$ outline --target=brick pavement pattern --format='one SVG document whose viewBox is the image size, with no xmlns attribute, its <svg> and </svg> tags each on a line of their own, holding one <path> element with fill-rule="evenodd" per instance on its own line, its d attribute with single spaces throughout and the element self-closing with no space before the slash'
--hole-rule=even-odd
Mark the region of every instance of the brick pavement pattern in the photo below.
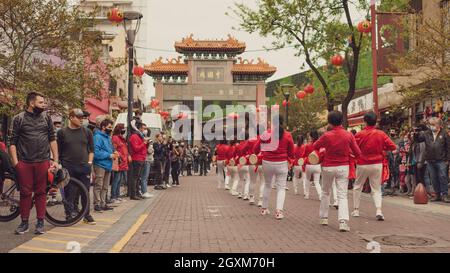
<svg viewBox="0 0 450 273">
<path fill-rule="evenodd" d="M 375 210 L 371 197 L 367 195 L 361 199 L 361 217 L 350 219 L 351 232 L 345 233 L 338 232 L 337 210 L 330 207 L 329 226 L 319 226 L 319 200 L 311 189 L 311 200 L 304 200 L 302 194 L 294 195 L 291 181 L 287 185 L 292 189 L 286 193 L 285 218 L 277 221 L 273 215 L 275 203 L 275 190 L 272 191 L 270 205 L 271 215 L 263 216 L 259 214 L 259 209 L 256 205 L 250 206 L 247 202 L 232 196 L 223 189 L 217 189 L 216 177 L 212 175 L 205 177 L 181 177 L 181 187 L 167 189 L 157 196 L 148 212 L 149 216 L 121 252 L 168 253 L 218 253 L 239 252 L 260 253 L 267 252 L 286 253 L 309 252 L 357 252 L 368 253 L 367 244 L 373 236 L 384 235 L 414 235 L 434 239 L 436 244 L 425 247 L 405 247 L 381 245 L 381 252 L 450 252 L 449 214 L 432 213 L 428 211 L 417 210 L 410 206 L 411 200 L 405 199 L 407 206 L 383 202 L 386 221 L 378 223 L 375 219 Z M 349 207 L 352 208 L 351 191 L 349 191 Z"/>
</svg>

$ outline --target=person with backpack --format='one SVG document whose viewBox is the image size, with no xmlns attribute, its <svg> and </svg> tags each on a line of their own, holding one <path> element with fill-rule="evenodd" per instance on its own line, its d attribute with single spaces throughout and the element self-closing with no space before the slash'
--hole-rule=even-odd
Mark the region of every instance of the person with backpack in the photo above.
<svg viewBox="0 0 450 273">
<path fill-rule="evenodd" d="M 68 126 L 58 131 L 57 136 L 58 149 L 62 166 L 68 170 L 70 176 L 82 182 L 88 191 L 89 193 L 91 172 L 94 154 L 93 136 L 91 131 L 82 126 L 83 112 L 81 109 L 76 108 L 69 111 L 69 122 Z M 77 207 L 75 206 L 77 198 L 76 194 L 69 183 L 64 189 L 68 197 L 69 202 L 66 206 L 66 213 L 67 217 L 71 217 Z M 92 225 L 96 223 L 90 213 L 89 204 L 88 200 L 88 211 L 84 218 L 84 222 Z"/>
<path fill-rule="evenodd" d="M 15 231 L 15 233 L 21 235 L 29 231 L 29 223 L 30 211 L 32 207 L 32 196 L 34 192 L 34 199 L 37 215 L 37 222 L 35 230 L 35 234 L 44 234 L 44 219 L 46 211 L 46 197 L 47 177 L 49 169 L 53 170 L 59 168 L 59 156 L 54 127 L 50 117 L 45 110 L 46 105 L 45 96 L 37 92 L 28 92 L 26 99 L 26 110 L 15 116 L 12 121 L 8 139 L 9 153 L 12 159 L 12 164 L 15 169 L 18 182 L 20 186 L 20 211 L 22 221 Z M 53 160 L 50 160 L 50 151 L 52 152 Z"/>
</svg>

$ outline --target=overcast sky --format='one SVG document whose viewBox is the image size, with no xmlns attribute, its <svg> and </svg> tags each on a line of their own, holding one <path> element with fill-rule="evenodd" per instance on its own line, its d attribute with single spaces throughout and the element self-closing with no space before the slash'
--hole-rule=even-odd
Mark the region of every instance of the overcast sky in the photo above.
<svg viewBox="0 0 450 273">
<path fill-rule="evenodd" d="M 249 34 L 245 32 L 231 29 L 234 27 L 238 27 L 239 21 L 231 11 L 232 17 L 225 14 L 229 9 L 229 7 L 233 7 L 235 2 L 242 2 L 248 5 L 255 7 L 256 0 L 140 0 L 145 1 L 146 9 L 141 11 L 144 14 L 142 31 L 137 35 L 142 39 L 137 41 L 138 45 L 143 47 L 168 50 L 174 52 L 163 52 L 152 50 L 137 48 L 139 62 L 147 64 L 160 56 L 164 58 L 174 58 L 178 56 L 174 49 L 174 42 L 178 41 L 192 33 L 194 34 L 194 38 L 201 39 L 226 39 L 228 34 L 230 34 L 239 40 L 246 43 L 247 50 L 254 50 L 263 49 L 265 46 L 270 47 L 273 38 L 269 37 L 267 38 L 261 37 L 257 34 Z M 242 57 L 255 60 L 259 57 L 261 57 L 270 64 L 276 66 L 278 70 L 268 81 L 281 78 L 285 76 L 301 72 L 300 68 L 303 60 L 301 57 L 295 57 L 295 51 L 291 48 L 287 48 L 276 51 L 247 52 L 241 55 Z M 153 84 L 146 78 L 147 87 L 149 92 L 148 97 L 154 94 Z M 363 17 L 355 13 L 358 19 Z"/>
</svg>

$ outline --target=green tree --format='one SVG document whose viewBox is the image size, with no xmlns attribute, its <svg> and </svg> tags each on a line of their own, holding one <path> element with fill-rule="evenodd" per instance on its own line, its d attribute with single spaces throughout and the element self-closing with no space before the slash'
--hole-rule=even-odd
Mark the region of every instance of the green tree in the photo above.
<svg viewBox="0 0 450 273">
<path fill-rule="evenodd" d="M 363 34 L 357 31 L 353 17 L 350 11 L 350 5 L 353 5 L 358 12 L 368 12 L 370 3 L 366 0 L 357 0 L 353 1 L 343 0 L 323 0 L 319 1 L 301 0 L 257 0 L 258 8 L 255 10 L 243 4 L 236 4 L 232 11 L 241 19 L 240 26 L 243 30 L 251 33 L 258 32 L 262 37 L 272 36 L 276 38 L 273 44 L 276 48 L 282 48 L 288 45 L 294 45 L 297 51 L 297 56 L 304 56 L 307 64 L 321 84 L 326 100 L 326 107 L 329 112 L 341 101 L 345 119 L 343 124 L 347 126 L 347 107 L 355 93 L 359 61 L 361 53 L 367 49 L 370 42 Z M 333 55 L 343 52 L 345 58 L 344 69 L 328 68 L 335 70 L 337 75 L 328 79 L 324 76 L 324 72 L 320 70 L 321 63 L 328 62 Z M 343 77 L 348 81 L 348 89 L 339 95 L 332 87 L 333 80 L 342 81 Z"/>
<path fill-rule="evenodd" d="M 318 129 L 326 125 L 321 118 L 326 110 L 326 99 L 322 92 L 316 92 L 307 96 L 303 99 L 296 98 L 296 94 L 299 89 L 293 88 L 289 90 L 290 96 L 290 104 L 288 107 L 288 124 L 289 129 L 296 133 L 304 134 L 312 130 Z M 282 103 L 285 99 L 281 86 L 276 92 L 274 98 L 273 96 L 272 101 L 280 105 L 280 113 L 284 118 L 285 114 L 285 108 Z"/>
<path fill-rule="evenodd" d="M 27 92 L 33 90 L 41 92 L 48 96 L 51 110 L 65 110 L 69 107 L 79 107 L 83 105 L 85 96 L 97 96 L 104 85 L 103 79 L 100 75 L 105 72 L 103 68 L 96 66 L 88 67 L 89 65 L 97 62 L 100 55 L 99 46 L 101 41 L 100 34 L 94 31 L 89 31 L 93 26 L 93 14 L 85 14 L 76 6 L 71 6 L 67 0 L 1 0 L 0 5 L 0 95 L 5 103 L 0 106 L 0 113 L 12 114 L 20 110 Z"/>
</svg>

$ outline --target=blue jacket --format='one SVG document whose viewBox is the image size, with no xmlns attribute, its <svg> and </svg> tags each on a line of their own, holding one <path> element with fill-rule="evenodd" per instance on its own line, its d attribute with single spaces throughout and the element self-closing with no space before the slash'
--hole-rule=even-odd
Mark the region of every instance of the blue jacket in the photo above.
<svg viewBox="0 0 450 273">
<path fill-rule="evenodd" d="M 111 155 L 114 151 L 111 139 L 111 137 L 105 133 L 99 130 L 95 130 L 93 140 L 94 138 L 94 159 L 93 164 L 106 170 L 111 172 L 112 168 L 113 162 L 111 158 Z"/>
</svg>

